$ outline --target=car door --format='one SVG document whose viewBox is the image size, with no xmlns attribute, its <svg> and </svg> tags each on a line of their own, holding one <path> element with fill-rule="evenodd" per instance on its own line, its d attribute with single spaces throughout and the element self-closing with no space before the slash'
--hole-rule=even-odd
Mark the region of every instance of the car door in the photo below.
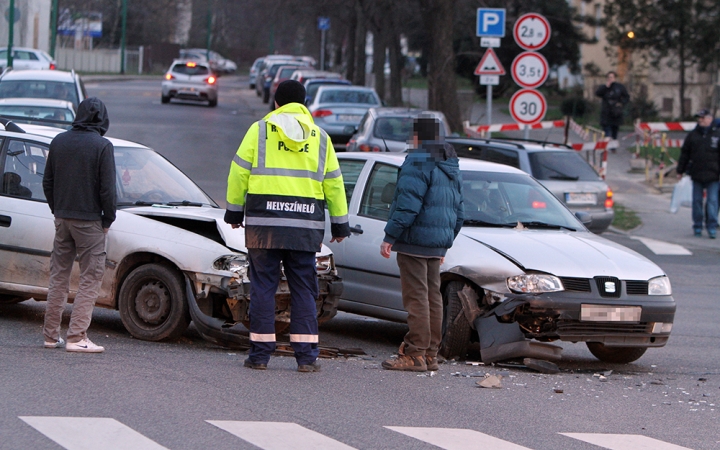
<svg viewBox="0 0 720 450">
<path fill-rule="evenodd" d="M 346 193 L 350 189 L 351 200 L 349 210 L 349 219 L 352 235 L 342 242 L 340 251 L 336 251 L 336 246 L 330 245 L 336 253 L 336 260 L 344 286 L 343 299 L 349 306 L 342 308 L 346 310 L 383 317 L 398 319 L 398 314 L 404 315 L 400 286 L 399 270 L 397 266 L 395 253 L 387 260 L 380 255 L 380 248 L 399 170 L 397 166 L 379 162 L 375 163 L 369 162 L 364 165 L 362 172 L 356 178 L 357 182 L 353 184 L 350 174 L 356 172 L 358 162 L 363 160 L 341 159 L 340 164 L 346 186 Z"/>
<path fill-rule="evenodd" d="M 36 142 L 12 138 L 6 138 L 0 154 L 0 169 L 2 173 L 2 185 L 0 185 L 0 286 L 4 286 L 8 290 L 44 297 L 49 279 L 49 261 L 54 239 L 54 228 L 53 217 L 46 202 L 42 186 L 42 181 L 48 149 L 47 145 Z M 77 286 L 77 277 L 75 272 L 72 286 Z"/>
</svg>

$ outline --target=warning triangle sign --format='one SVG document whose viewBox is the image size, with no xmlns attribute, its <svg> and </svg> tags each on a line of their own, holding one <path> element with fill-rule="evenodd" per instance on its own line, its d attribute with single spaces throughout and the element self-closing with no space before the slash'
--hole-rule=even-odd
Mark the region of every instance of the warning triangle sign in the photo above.
<svg viewBox="0 0 720 450">
<path fill-rule="evenodd" d="M 506 73 L 499 59 L 495 53 L 492 48 L 488 48 L 482 58 L 480 62 L 476 68 L 474 72 L 475 75 L 505 75 Z"/>
</svg>

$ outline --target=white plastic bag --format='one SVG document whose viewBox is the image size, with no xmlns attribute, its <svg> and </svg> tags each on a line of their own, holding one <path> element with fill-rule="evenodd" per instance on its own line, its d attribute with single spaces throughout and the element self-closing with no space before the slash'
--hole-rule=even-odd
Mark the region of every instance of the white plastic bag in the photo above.
<svg viewBox="0 0 720 450">
<path fill-rule="evenodd" d="M 691 178 L 685 174 L 676 185 L 673 191 L 670 207 L 670 213 L 677 213 L 680 206 L 690 207 L 692 204 L 692 194 L 693 184 Z"/>
</svg>

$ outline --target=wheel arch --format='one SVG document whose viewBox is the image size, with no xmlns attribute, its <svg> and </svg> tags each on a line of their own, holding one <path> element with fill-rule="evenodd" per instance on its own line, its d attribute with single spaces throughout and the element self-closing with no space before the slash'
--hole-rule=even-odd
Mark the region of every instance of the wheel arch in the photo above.
<svg viewBox="0 0 720 450">
<path fill-rule="evenodd" d="M 182 277 L 183 273 L 174 262 L 167 258 L 157 254 L 149 252 L 139 252 L 128 255 L 118 264 L 115 275 L 115 283 L 113 287 L 114 309 L 119 310 L 119 298 L 121 287 L 130 273 L 138 267 L 150 263 L 161 264 L 175 271 Z"/>
</svg>

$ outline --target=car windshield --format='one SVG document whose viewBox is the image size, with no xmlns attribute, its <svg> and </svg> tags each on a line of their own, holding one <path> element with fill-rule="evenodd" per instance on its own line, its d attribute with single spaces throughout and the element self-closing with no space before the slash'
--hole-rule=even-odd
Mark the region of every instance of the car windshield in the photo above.
<svg viewBox="0 0 720 450">
<path fill-rule="evenodd" d="M 374 129 L 374 136 L 382 139 L 396 141 L 407 141 L 411 139 L 413 130 L 414 117 L 384 117 L 377 119 Z"/>
<path fill-rule="evenodd" d="M 291 77 L 292 75 L 297 69 L 296 67 L 292 67 L 290 68 L 283 68 L 280 72 L 279 76 L 277 77 L 280 79 L 287 79 Z"/>
<path fill-rule="evenodd" d="M 70 82 L 65 82 L 38 80 L 2 80 L 0 83 L 0 98 L 49 98 L 70 101 L 77 107 L 79 103 L 76 89 L 74 84 Z"/>
<path fill-rule="evenodd" d="M 117 206 L 132 206 L 158 204 L 200 206 L 204 205 L 217 206 L 199 187 L 177 168 L 159 154 L 149 149 L 120 147 L 115 146 L 115 158 L 118 182 L 117 197 Z"/>
<path fill-rule="evenodd" d="M 346 84 L 344 83 L 328 82 L 322 81 L 324 82 L 315 82 L 309 83 L 306 87 L 306 94 L 310 101 L 314 98 L 318 90 L 321 86 L 334 85 Z"/>
<path fill-rule="evenodd" d="M 184 63 L 182 64 L 177 64 L 173 67 L 172 71 L 179 74 L 190 75 L 188 76 L 199 75 L 208 75 L 210 72 L 208 68 L 204 66 L 193 63 Z"/>
<path fill-rule="evenodd" d="M 318 103 L 339 103 L 362 104 L 375 105 L 380 104 L 372 92 L 364 90 L 336 89 L 329 89 L 322 92 Z"/>
<path fill-rule="evenodd" d="M 545 151 L 541 152 L 533 152 L 529 153 L 529 157 L 532 173 L 535 178 L 539 180 L 556 180 L 579 181 L 601 181 L 600 177 L 590 165 L 577 153 L 573 151 Z"/>
<path fill-rule="evenodd" d="M 530 177 L 523 174 L 471 171 L 462 171 L 463 199 L 465 214 L 465 226 L 515 227 L 519 221 L 527 228 L 549 228 L 577 230 L 584 229 L 582 225 L 569 210 L 546 189 Z"/>
<path fill-rule="evenodd" d="M 13 118 L 23 117 L 21 118 L 44 119 L 57 120 L 61 121 L 72 122 L 74 118 L 74 114 L 72 110 L 66 108 L 45 106 L 4 105 L 0 103 L 0 115 L 5 116 L 10 116 Z"/>
</svg>

